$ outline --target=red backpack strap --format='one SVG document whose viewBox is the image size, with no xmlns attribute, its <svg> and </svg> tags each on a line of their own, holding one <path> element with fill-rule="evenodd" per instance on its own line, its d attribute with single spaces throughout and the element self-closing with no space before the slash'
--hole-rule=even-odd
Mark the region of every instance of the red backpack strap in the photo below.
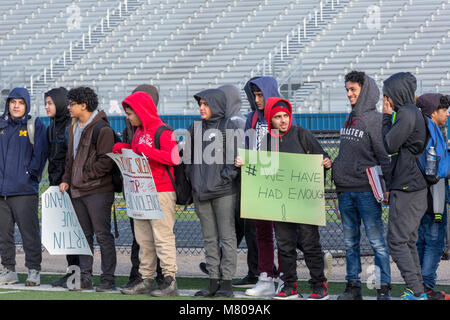
<svg viewBox="0 0 450 320">
<path fill-rule="evenodd" d="M 252 116 L 251 127 L 251 128 L 255 128 L 256 127 L 257 119 L 258 121 L 258 116 L 257 111 L 255 111 Z"/>
</svg>

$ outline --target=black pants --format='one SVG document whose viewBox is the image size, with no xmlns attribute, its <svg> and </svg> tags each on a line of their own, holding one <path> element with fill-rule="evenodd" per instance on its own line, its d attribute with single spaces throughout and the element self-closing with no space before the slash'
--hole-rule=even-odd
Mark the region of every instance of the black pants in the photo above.
<svg viewBox="0 0 450 320">
<path fill-rule="evenodd" d="M 275 234 L 283 272 L 282 280 L 286 282 L 297 282 L 297 246 L 301 246 L 305 259 L 305 263 L 309 270 L 311 278 L 310 283 L 315 284 L 327 281 L 324 274 L 324 260 L 321 246 L 318 226 L 312 225 L 292 223 L 280 222 L 274 222 L 275 230 Z"/>
<path fill-rule="evenodd" d="M 14 237 L 14 226 L 16 223 L 21 235 L 23 247 L 25 254 L 25 265 L 28 269 L 41 270 L 42 252 L 40 231 L 38 215 L 38 195 L 20 195 L 3 198 L 5 197 L 0 198 L 0 252 L 2 265 L 11 271 L 15 271 L 16 259 L 16 251 Z"/>
<path fill-rule="evenodd" d="M 94 253 L 93 240 L 94 233 L 100 247 L 101 259 L 101 280 L 105 280 L 110 281 L 114 280 L 114 275 L 117 261 L 114 237 L 111 231 L 111 210 L 114 199 L 114 192 L 107 192 L 105 193 L 94 194 L 72 199 L 73 206 L 77 215 L 79 221 L 92 252 Z M 92 277 L 93 256 L 85 255 L 79 255 L 81 274 L 85 277 Z"/>
</svg>

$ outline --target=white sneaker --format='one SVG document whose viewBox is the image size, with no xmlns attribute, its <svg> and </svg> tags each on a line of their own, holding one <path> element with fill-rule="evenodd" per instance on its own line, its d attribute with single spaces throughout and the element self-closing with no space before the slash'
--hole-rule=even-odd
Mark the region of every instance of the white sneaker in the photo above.
<svg viewBox="0 0 450 320">
<path fill-rule="evenodd" d="M 280 273 L 279 277 L 275 280 L 277 283 L 277 285 L 276 294 L 281 293 L 279 292 L 283 289 L 284 285 L 284 281 L 281 278 L 281 277 L 283 274 L 284 273 Z"/>
<path fill-rule="evenodd" d="M 18 277 L 16 272 L 9 270 L 6 268 L 4 268 L 0 274 L 0 285 L 6 285 L 18 283 Z"/>
<path fill-rule="evenodd" d="M 332 269 L 333 257 L 331 253 L 327 251 L 324 255 L 324 269 L 325 277 L 326 277 L 328 281 L 330 281 L 332 274 Z"/>
<path fill-rule="evenodd" d="M 273 296 L 275 293 L 275 288 L 274 279 L 266 275 L 268 274 L 264 272 L 259 275 L 258 281 L 254 287 L 245 291 L 245 294 L 249 296 L 259 297 L 268 296 Z"/>
<path fill-rule="evenodd" d="M 40 273 L 38 270 L 30 269 L 28 272 L 28 277 L 26 281 L 25 282 L 25 286 L 40 286 Z"/>
</svg>

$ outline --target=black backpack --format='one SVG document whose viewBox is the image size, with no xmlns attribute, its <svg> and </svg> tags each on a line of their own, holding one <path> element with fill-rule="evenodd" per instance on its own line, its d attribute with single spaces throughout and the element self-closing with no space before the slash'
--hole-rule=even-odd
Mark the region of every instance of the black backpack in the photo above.
<svg viewBox="0 0 450 320">
<path fill-rule="evenodd" d="M 120 169 L 119 168 L 116 164 L 115 161 L 113 166 L 112 173 L 112 179 L 114 187 L 114 192 L 117 193 L 122 193 L 123 191 L 123 180 Z M 104 127 L 110 127 L 109 123 L 106 123 L 108 122 L 102 120 L 102 121 L 97 122 L 94 127 L 92 137 L 92 144 L 96 145 L 97 143 L 98 137 L 100 130 Z M 111 128 L 113 130 L 114 134 L 114 143 L 121 142 L 121 140 L 118 134 Z"/>
<path fill-rule="evenodd" d="M 165 165 L 165 168 L 168 174 L 176 193 L 177 200 L 175 204 L 187 206 L 193 203 L 192 191 L 192 187 L 189 181 L 186 176 L 185 171 L 185 164 L 181 161 L 179 165 L 173 166 L 174 174 L 174 178 L 170 172 L 169 166 Z M 160 149 L 160 135 L 166 130 L 174 131 L 170 126 L 163 125 L 157 128 L 154 138 L 155 144 L 155 149 Z M 183 156 L 183 150 L 179 150 L 180 160 Z"/>
</svg>

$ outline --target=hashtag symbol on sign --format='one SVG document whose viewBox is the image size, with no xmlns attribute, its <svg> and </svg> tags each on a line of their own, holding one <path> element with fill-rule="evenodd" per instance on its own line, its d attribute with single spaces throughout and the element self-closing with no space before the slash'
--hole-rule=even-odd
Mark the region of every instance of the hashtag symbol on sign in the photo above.
<svg viewBox="0 0 450 320">
<path fill-rule="evenodd" d="M 256 175 L 256 166 L 252 166 L 250 165 L 245 167 L 248 169 L 246 171 L 247 175 L 257 176 Z"/>
</svg>

